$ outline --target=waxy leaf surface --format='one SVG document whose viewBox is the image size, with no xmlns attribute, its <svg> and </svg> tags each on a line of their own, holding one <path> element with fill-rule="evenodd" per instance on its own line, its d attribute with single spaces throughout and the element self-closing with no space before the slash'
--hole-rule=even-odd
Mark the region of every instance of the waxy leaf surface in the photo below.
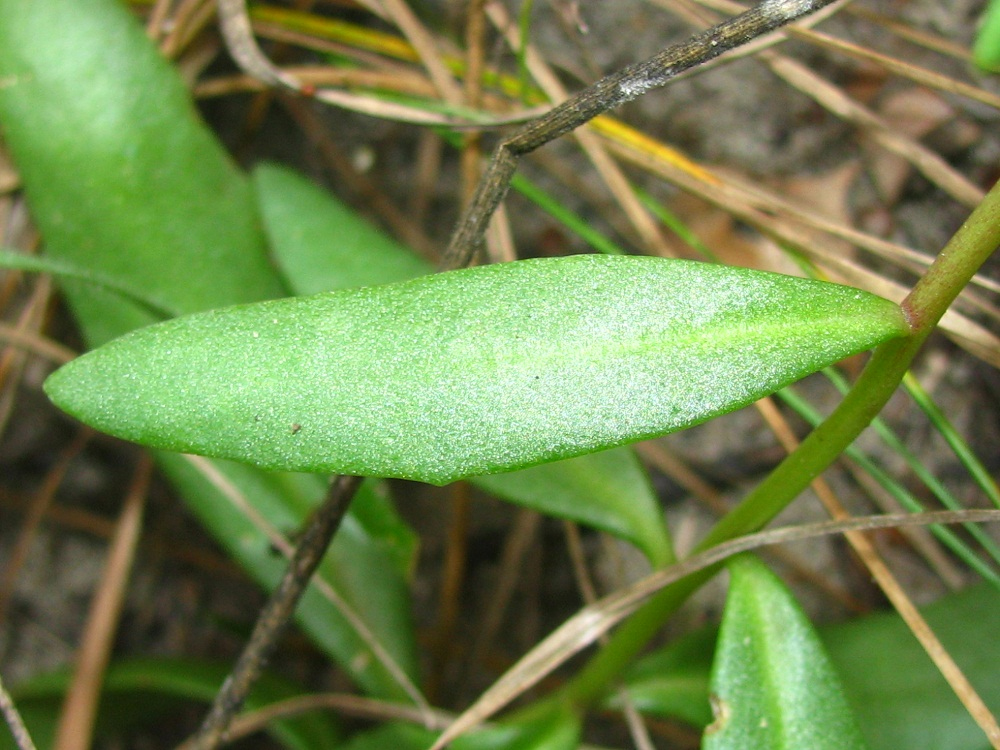
<svg viewBox="0 0 1000 750">
<path fill-rule="evenodd" d="M 238 460 L 273 469 L 400 477 L 442 484 L 465 476 L 510 470 L 593 451 L 677 430 L 745 405 L 813 371 L 907 331 L 902 314 L 895 304 L 852 288 L 755 271 L 684 261 L 629 257 L 577 256 L 473 268 L 392 284 L 254 304 L 187 316 L 133 332 L 72 362 L 51 376 L 45 389 L 60 407 L 100 430 L 147 445 Z"/>
<path fill-rule="evenodd" d="M 813 628 L 787 588 L 754 556 L 741 556 L 729 562 L 731 581 L 712 671 L 711 690 L 714 697 L 715 722 L 706 729 L 702 747 L 706 750 L 862 750 L 868 748 L 854 719 L 835 672 Z"/>
<path fill-rule="evenodd" d="M 432 273 L 433 267 L 343 206 L 328 193 L 295 172 L 275 165 L 261 165 L 255 169 L 253 179 L 261 212 L 272 249 L 272 256 L 294 294 L 301 295 L 405 280 Z M 671 544 L 661 505 L 637 456 L 631 448 L 623 447 L 505 473 L 473 477 L 469 480 L 498 497 L 547 514 L 587 524 L 635 543 L 655 566 L 672 560 Z"/>
</svg>

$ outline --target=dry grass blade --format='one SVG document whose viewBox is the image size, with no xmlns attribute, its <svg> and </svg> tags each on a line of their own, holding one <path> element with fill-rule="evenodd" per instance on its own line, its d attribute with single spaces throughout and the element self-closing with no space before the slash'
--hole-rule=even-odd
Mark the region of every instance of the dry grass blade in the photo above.
<svg viewBox="0 0 1000 750">
<path fill-rule="evenodd" d="M 821 47 L 843 53 L 855 58 L 875 63 L 889 72 L 924 86 L 957 95 L 1000 109 L 1000 96 L 980 87 L 974 86 L 925 68 L 868 49 L 856 44 L 822 33 L 809 29 L 801 28 L 796 25 L 789 28 L 789 32 L 793 35 Z"/>
<path fill-rule="evenodd" d="M 0 714 L 2 714 L 18 750 L 35 750 L 35 745 L 13 700 L 0 678 Z"/>
<path fill-rule="evenodd" d="M 765 51 L 761 56 L 774 72 L 796 88 L 812 97 L 831 113 L 856 125 L 887 150 L 904 158 L 936 185 L 956 200 L 971 208 L 977 207 L 986 193 L 954 169 L 939 155 L 922 144 L 891 127 L 882 118 L 848 96 L 840 89 L 797 61 Z"/>
<path fill-rule="evenodd" d="M 76 357 L 77 353 L 65 346 L 45 336 L 5 324 L 0 323 L 0 342 L 22 349 L 26 352 L 39 356 L 54 364 L 58 365 L 67 363 Z"/>
<path fill-rule="evenodd" d="M 3 574 L 0 578 L 0 624 L 4 621 L 19 573 L 28 557 L 30 548 L 43 518 L 50 507 L 56 492 L 62 484 L 71 463 L 77 457 L 91 437 L 92 433 L 88 428 L 84 428 L 77 435 L 70 445 L 63 450 L 55 466 L 48 473 L 40 490 L 31 502 L 27 516 L 11 553 L 5 563 Z"/>
<path fill-rule="evenodd" d="M 87 750 L 90 746 L 104 674 L 110 655 L 142 526 L 142 518 L 153 464 L 147 454 L 143 453 L 128 492 L 111 544 L 104 575 L 96 593 L 86 622 L 73 678 L 60 715 L 54 746 L 57 750 Z"/>
<path fill-rule="evenodd" d="M 259 47 L 254 36 L 245 0 L 217 0 L 219 25 L 229 53 L 240 68 L 252 76 L 271 85 L 282 86 L 298 92 L 303 92 L 303 84 L 296 78 L 275 66 Z"/>
<path fill-rule="evenodd" d="M 931 512 L 911 515 L 893 514 L 837 520 L 777 529 L 740 537 L 695 555 L 677 564 L 656 572 L 580 611 L 542 641 L 503 675 L 438 738 L 431 750 L 440 750 L 459 736 L 486 720 L 582 649 L 590 645 L 635 611 L 655 593 L 691 574 L 711 567 L 734 555 L 765 546 L 848 532 L 916 525 L 1000 522 L 1000 510 L 968 510 Z"/>
</svg>

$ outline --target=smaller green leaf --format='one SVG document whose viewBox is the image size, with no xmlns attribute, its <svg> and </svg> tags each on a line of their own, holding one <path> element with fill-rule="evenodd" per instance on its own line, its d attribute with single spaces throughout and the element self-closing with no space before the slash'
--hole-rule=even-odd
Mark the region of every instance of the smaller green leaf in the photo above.
<svg viewBox="0 0 1000 750">
<path fill-rule="evenodd" d="M 731 579 L 711 680 L 715 721 L 706 729 L 703 750 L 843 750 L 867 748 L 852 714 L 834 670 L 813 628 L 783 584 L 754 556 L 741 556 L 728 563 Z"/>
<path fill-rule="evenodd" d="M 664 513 L 639 459 L 631 449 L 620 448 L 537 466 L 511 473 L 476 477 L 469 481 L 503 499 L 561 518 L 570 519 L 604 531 L 633 543 L 643 552 L 654 567 L 665 565 L 672 560 L 672 550 Z"/>
<path fill-rule="evenodd" d="M 353 210 L 343 205 L 331 195 L 292 170 L 265 163 L 254 170 L 253 183 L 274 259 L 292 289 L 298 294 L 304 295 L 344 288 L 402 281 L 429 273 L 433 270 L 431 266 L 388 235 L 370 224 Z"/>
<path fill-rule="evenodd" d="M 131 333 L 59 369 L 45 384 L 55 404 L 99 430 L 154 447 L 238 460 L 271 469 L 410 478 L 440 484 L 468 476 L 506 471 L 604 449 L 677 430 L 740 407 L 830 363 L 908 332 L 899 306 L 859 290 L 821 282 L 704 263 L 636 257 L 576 256 L 465 269 L 393 284 L 241 306 L 177 319 Z"/>
</svg>

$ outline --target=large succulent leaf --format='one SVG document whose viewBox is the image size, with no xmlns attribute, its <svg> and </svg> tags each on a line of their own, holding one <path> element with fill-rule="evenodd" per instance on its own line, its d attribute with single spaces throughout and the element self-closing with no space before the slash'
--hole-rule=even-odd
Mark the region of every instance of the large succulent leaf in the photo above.
<svg viewBox="0 0 1000 750">
<path fill-rule="evenodd" d="M 379 283 L 387 283 L 428 274 L 433 269 L 421 260 L 296 172 L 273 165 L 261 165 L 254 170 L 253 181 L 275 261 L 293 292 L 300 295 Z M 672 554 L 664 515 L 641 464 L 631 449 L 622 448 L 544 464 L 520 471 L 470 478 L 474 484 L 507 501 L 551 515 L 580 522 L 628 540 L 639 547 L 654 566 L 667 562 Z"/>
<path fill-rule="evenodd" d="M 731 584 L 720 632 L 711 681 L 716 720 L 706 729 L 703 750 L 861 750 L 867 747 L 855 721 L 833 667 L 809 621 L 784 585 L 755 557 L 743 556 L 730 561 Z"/>
<path fill-rule="evenodd" d="M 740 407 L 826 365 L 907 331 L 903 315 L 895 304 L 849 287 L 767 273 L 694 262 L 631 257 L 578 256 L 472 268 L 394 284 L 242 306 L 184 317 L 134 332 L 65 366 L 50 377 L 45 388 L 56 404 L 95 428 L 150 446 L 239 460 L 267 468 L 409 478 L 442 484 L 466 476 L 504 471 L 582 454 L 680 429 Z"/>
</svg>

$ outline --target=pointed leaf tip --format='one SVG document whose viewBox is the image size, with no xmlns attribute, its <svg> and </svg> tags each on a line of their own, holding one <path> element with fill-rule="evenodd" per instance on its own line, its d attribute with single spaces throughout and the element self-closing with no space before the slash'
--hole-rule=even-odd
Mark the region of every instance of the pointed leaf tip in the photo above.
<svg viewBox="0 0 1000 750">
<path fill-rule="evenodd" d="M 76 360 L 53 374 L 44 386 L 55 404 L 97 429 L 150 446 L 237 460 L 272 469 L 400 477 L 442 484 L 466 476 L 511 470 L 664 434 L 745 405 L 813 371 L 907 331 L 898 305 L 850 287 L 697 262 L 630 257 L 572 256 L 466 269 L 393 284 L 259 303 L 191 315 L 136 331 Z"/>
</svg>

